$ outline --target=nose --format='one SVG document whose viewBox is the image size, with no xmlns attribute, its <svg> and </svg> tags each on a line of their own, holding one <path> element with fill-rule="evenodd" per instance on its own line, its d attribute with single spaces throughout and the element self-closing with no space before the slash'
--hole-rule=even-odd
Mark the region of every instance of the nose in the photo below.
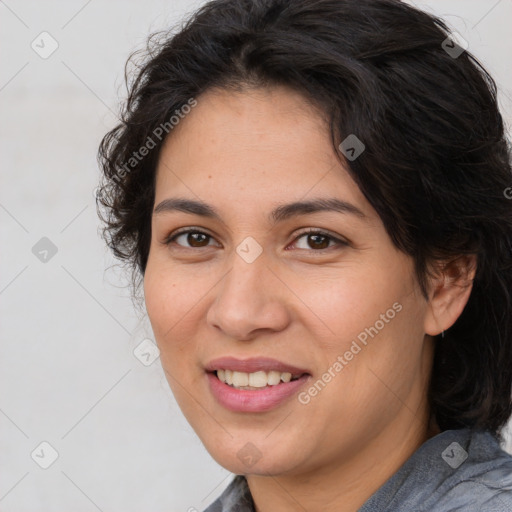
<svg viewBox="0 0 512 512">
<path fill-rule="evenodd" d="M 224 335 L 232 339 L 247 341 L 268 331 L 268 333 L 275 332 L 285 329 L 290 321 L 290 312 L 286 304 L 287 296 L 287 288 L 269 267 L 263 253 L 252 263 L 247 262 L 237 254 L 234 254 L 232 268 L 215 288 L 217 294 L 207 313 L 207 323 L 222 331 Z"/>
</svg>

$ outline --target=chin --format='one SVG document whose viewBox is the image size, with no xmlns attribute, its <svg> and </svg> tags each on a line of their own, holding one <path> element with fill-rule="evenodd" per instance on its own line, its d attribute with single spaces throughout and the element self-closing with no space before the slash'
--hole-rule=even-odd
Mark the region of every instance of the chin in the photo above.
<svg viewBox="0 0 512 512">
<path fill-rule="evenodd" d="M 290 450 L 285 447 L 281 444 L 281 451 L 277 447 L 280 445 L 267 442 L 263 448 L 260 443 L 245 440 L 240 442 L 230 442 L 221 450 L 218 443 L 205 444 L 205 447 L 214 460 L 220 465 L 229 471 L 236 474 L 250 474 L 266 476 L 275 476 L 285 474 L 293 471 L 301 463 L 290 456 Z"/>
</svg>

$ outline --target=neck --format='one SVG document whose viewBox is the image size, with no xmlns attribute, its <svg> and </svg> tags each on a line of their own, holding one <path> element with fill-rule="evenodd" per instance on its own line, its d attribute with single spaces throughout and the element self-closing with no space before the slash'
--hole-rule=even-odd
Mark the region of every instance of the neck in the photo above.
<svg viewBox="0 0 512 512">
<path fill-rule="evenodd" d="M 247 475 L 247 481 L 255 506 L 256 512 L 268 512 L 278 510 L 282 512 L 295 512 L 300 509 L 310 512 L 356 512 L 372 494 L 378 490 L 423 443 L 438 433 L 435 427 L 426 426 L 429 421 L 419 422 L 417 417 L 413 417 L 411 422 L 399 430 L 396 425 L 377 436 L 361 450 L 343 461 L 310 469 L 307 473 L 273 476 Z"/>
</svg>

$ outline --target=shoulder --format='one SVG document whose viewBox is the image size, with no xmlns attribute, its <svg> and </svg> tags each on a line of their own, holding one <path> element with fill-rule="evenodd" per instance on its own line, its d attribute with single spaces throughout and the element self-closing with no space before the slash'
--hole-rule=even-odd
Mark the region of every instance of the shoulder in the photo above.
<svg viewBox="0 0 512 512">
<path fill-rule="evenodd" d="M 433 498 L 438 510 L 458 510 L 468 512 L 512 512 L 512 456 L 501 448 L 498 440 L 490 432 L 479 431 L 470 433 L 467 439 L 463 436 L 461 440 L 466 442 L 466 449 L 455 440 L 450 443 L 442 454 L 443 460 L 451 462 L 450 470 L 445 480 Z"/>
<path fill-rule="evenodd" d="M 512 456 L 501 448 L 498 439 L 489 432 L 466 429 L 444 431 L 425 442 L 387 482 L 370 497 L 358 512 L 512 512 Z"/>
</svg>

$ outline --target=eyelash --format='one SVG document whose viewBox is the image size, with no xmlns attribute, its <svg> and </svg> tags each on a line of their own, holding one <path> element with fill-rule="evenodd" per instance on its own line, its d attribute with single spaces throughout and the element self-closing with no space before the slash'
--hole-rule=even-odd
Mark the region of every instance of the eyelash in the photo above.
<svg viewBox="0 0 512 512">
<path fill-rule="evenodd" d="M 299 233 L 295 238 L 292 243 L 303 237 L 305 235 L 319 235 L 327 238 L 337 243 L 341 246 L 349 246 L 348 242 L 335 237 L 327 232 L 312 228 L 308 228 L 308 229 Z M 196 228 L 184 228 L 173 233 L 172 233 L 164 239 L 163 244 L 168 246 L 180 235 L 192 233 L 205 235 L 210 238 L 213 238 L 213 236 Z M 332 249 L 332 246 L 321 249 L 298 249 L 301 250 L 305 250 L 311 252 L 320 252 Z M 200 249 L 202 248 L 187 247 L 177 245 L 180 247 L 186 249 Z"/>
</svg>

